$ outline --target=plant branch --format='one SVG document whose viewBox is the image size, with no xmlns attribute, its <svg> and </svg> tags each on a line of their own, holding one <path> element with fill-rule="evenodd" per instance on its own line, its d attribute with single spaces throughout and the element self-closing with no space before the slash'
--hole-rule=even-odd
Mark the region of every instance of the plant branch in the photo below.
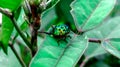
<svg viewBox="0 0 120 67">
<path fill-rule="evenodd" d="M 89 42 L 100 43 L 101 43 L 101 40 L 100 39 L 90 38 L 88 40 Z"/>
<path fill-rule="evenodd" d="M 22 66 L 22 67 L 26 67 L 25 63 L 24 62 L 20 56 L 18 54 L 12 43 L 9 43 L 10 48 L 11 48 L 18 60 Z"/>
<path fill-rule="evenodd" d="M 12 14 L 9 9 L 6 9 L 0 8 L 0 11 L 1 13 L 6 15 L 10 17 L 11 15 L 12 17 Z"/>
<path fill-rule="evenodd" d="M 0 12 L 1 12 L 7 16 L 11 19 L 14 26 L 17 31 L 24 41 L 31 50 L 31 44 L 27 39 L 17 24 L 17 22 L 15 18 L 14 17 L 13 13 L 8 10 L 1 8 L 0 7 Z"/>
</svg>

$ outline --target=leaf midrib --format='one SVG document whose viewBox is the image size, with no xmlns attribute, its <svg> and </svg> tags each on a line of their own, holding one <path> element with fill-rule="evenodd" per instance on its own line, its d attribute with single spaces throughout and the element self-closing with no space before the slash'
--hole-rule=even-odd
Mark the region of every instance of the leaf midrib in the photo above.
<svg viewBox="0 0 120 67">
<path fill-rule="evenodd" d="M 80 27 L 82 28 L 87 24 L 90 18 L 91 18 L 95 11 L 101 3 L 102 1 L 102 0 L 97 4 L 96 9 L 95 7 L 93 11 L 85 21 L 84 23 L 83 21 L 83 25 Z"/>
<path fill-rule="evenodd" d="M 104 39 L 108 39 L 111 34 L 115 31 L 117 27 L 120 26 L 120 24 L 117 24 L 119 25 L 115 26 L 113 30 L 110 30 L 112 31 L 108 34 L 109 35 L 104 38 Z"/>
<path fill-rule="evenodd" d="M 102 46 L 106 51 L 115 56 L 113 52 L 112 54 L 107 48 L 106 50 L 106 45 L 105 47 L 103 43 L 101 43 Z M 108 41 L 102 41 L 108 44 L 107 45 L 111 46 L 113 49 L 117 49 L 115 48 L 112 46 L 111 45 Z M 120 59 L 120 57 L 116 56 L 116 57 Z M 115 51 L 119 52 L 117 50 Z"/>
</svg>

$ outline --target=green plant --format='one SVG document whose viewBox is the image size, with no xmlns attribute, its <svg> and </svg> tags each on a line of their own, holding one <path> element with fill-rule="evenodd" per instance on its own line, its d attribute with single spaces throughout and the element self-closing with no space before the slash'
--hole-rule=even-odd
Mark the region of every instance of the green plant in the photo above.
<svg viewBox="0 0 120 67">
<path fill-rule="evenodd" d="M 5 0 L 0 0 L 0 11 L 2 14 L 2 23 L 0 27 L 0 49 L 2 48 L 3 52 L 0 53 L 0 56 L 5 56 L 7 55 L 11 57 L 7 57 L 9 60 L 10 67 L 16 67 L 14 66 L 21 67 L 29 67 L 27 66 L 34 67 L 79 67 L 77 66 L 83 67 L 88 61 L 90 59 L 94 57 L 108 53 L 109 53 L 116 57 L 120 60 L 120 55 L 119 50 L 120 52 L 120 45 L 119 47 L 120 41 L 120 29 L 119 31 L 120 25 L 119 23 L 120 19 L 119 20 L 120 16 L 116 16 L 114 10 L 113 10 L 115 6 L 116 0 L 67 0 L 69 1 L 61 0 L 19 0 L 13 1 L 15 0 L 11 0 L 3 1 Z M 48 33 L 53 24 L 54 25 L 58 25 L 59 24 L 66 24 L 70 28 L 70 32 L 63 31 L 63 27 L 61 30 L 62 30 L 61 37 L 57 36 L 56 40 L 55 36 L 56 37 L 55 35 L 60 34 L 60 31 L 55 31 L 54 32 L 53 36 L 47 35 L 42 33 Z M 62 39 L 61 38 L 66 40 L 67 42 L 62 41 L 58 42 L 61 43 L 58 46 L 57 40 Z M 13 54 L 15 55 L 17 59 L 13 61 L 10 60 Z M 96 64 L 100 64 L 104 66 L 103 62 L 99 62 Z M 108 15 L 108 20 L 103 21 Z M 72 38 L 66 38 L 68 34 Z M 4 64 L 0 62 L 0 65 L 4 66 Z M 83 56 L 83 60 L 79 59 Z M 57 27 L 53 27 L 54 31 L 56 28 Z M 112 17 L 115 16 L 114 18 Z M 3 54 L 5 53 L 6 55 Z"/>
</svg>

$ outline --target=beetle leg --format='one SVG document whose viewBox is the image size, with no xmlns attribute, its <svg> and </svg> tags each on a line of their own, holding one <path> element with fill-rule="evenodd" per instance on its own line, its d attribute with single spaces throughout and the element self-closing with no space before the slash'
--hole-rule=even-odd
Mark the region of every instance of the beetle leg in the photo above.
<svg viewBox="0 0 120 67">
<path fill-rule="evenodd" d="M 66 36 L 69 37 L 70 39 L 73 38 L 69 35 Z"/>
<path fill-rule="evenodd" d="M 57 39 L 58 47 L 60 44 L 60 40 L 61 42 L 60 38 L 58 41 Z"/>
</svg>

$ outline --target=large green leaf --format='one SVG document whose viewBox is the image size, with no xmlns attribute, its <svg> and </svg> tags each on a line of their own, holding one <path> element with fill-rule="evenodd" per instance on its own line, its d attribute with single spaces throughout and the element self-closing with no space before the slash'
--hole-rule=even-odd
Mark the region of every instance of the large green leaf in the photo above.
<svg viewBox="0 0 120 67">
<path fill-rule="evenodd" d="M 99 25 L 111 11 L 114 7 L 116 0 L 87 0 L 89 1 L 83 0 L 75 0 L 71 5 L 72 8 L 71 13 L 74 19 L 74 21 L 76 25 L 78 30 L 82 30 L 80 29 L 84 30 L 87 30 L 92 29 Z"/>
<path fill-rule="evenodd" d="M 10 19 L 4 15 L 2 15 L 2 27 L 0 35 L 0 41 L 2 44 L 3 49 L 5 52 L 6 53 L 7 53 L 7 49 L 9 40 L 12 32 L 13 30 L 13 25 Z"/>
<path fill-rule="evenodd" d="M 59 42 L 60 44 L 59 46 L 57 42 L 53 37 L 47 36 L 46 38 L 43 43 L 43 44 L 40 45 L 40 49 L 38 51 L 36 55 L 33 59 L 31 63 L 30 67 L 74 67 L 75 65 L 78 61 L 87 47 L 88 42 L 86 41 L 88 40 L 83 38 L 85 37 L 77 36 L 76 35 L 71 39 L 67 41 L 70 43 L 66 44 L 66 42 L 62 41 L 64 42 Z"/>
<path fill-rule="evenodd" d="M 7 8 L 13 11 L 17 9 L 20 5 L 22 1 L 23 0 L 6 0 L 8 1 L 4 0 L 0 0 L 0 7 L 5 8 Z"/>
</svg>

